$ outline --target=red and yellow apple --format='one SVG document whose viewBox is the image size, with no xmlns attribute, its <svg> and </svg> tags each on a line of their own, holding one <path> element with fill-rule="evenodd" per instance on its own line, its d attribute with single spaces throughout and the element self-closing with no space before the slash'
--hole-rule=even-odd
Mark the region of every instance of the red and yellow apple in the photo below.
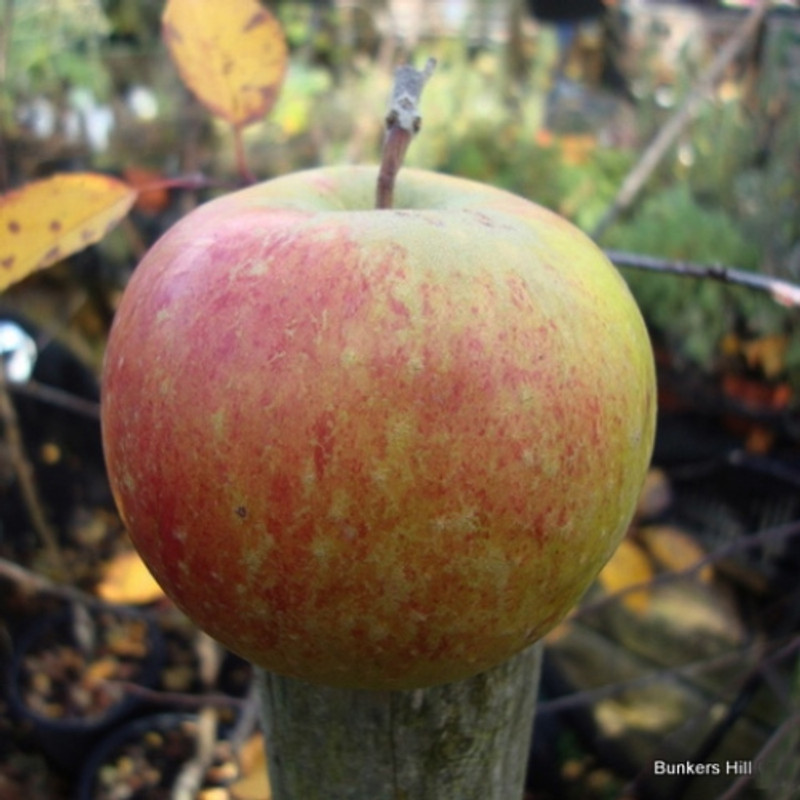
<svg viewBox="0 0 800 800">
<path fill-rule="evenodd" d="M 411 688 L 462 679 L 496 665 L 537 640 L 566 614 L 613 552 L 628 525 L 651 456 L 655 414 L 654 367 L 646 328 L 624 282 L 596 245 L 564 219 L 523 199 L 484 185 L 408 168 L 399 174 L 394 210 L 372 209 L 377 170 L 344 166 L 296 173 L 213 200 L 182 219 L 147 254 L 124 293 L 109 340 L 103 376 L 102 423 L 108 469 L 117 504 L 138 550 L 166 592 L 197 624 L 227 647 L 268 670 L 313 682 L 376 689 Z"/>
</svg>

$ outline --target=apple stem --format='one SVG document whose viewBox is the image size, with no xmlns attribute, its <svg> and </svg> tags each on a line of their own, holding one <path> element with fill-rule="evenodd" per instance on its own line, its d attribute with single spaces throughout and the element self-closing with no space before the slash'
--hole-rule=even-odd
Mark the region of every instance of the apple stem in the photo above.
<svg viewBox="0 0 800 800">
<path fill-rule="evenodd" d="M 436 60 L 430 57 L 422 71 L 408 65 L 399 66 L 395 71 L 394 84 L 388 113 L 386 119 L 386 131 L 377 186 L 376 205 L 377 209 L 388 209 L 393 207 L 395 181 L 413 135 L 418 132 L 421 126 L 421 117 L 418 110 L 421 94 L 436 65 Z"/>
<path fill-rule="evenodd" d="M 240 125 L 234 125 L 233 130 L 235 153 L 237 168 L 242 181 L 247 185 L 252 185 L 258 180 L 249 167 L 246 156 L 243 137 L 242 128 Z"/>
</svg>

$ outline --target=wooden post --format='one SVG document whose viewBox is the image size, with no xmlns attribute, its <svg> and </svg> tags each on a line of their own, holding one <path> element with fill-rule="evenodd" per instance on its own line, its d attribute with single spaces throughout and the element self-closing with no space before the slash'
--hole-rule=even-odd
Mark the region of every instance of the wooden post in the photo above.
<svg viewBox="0 0 800 800">
<path fill-rule="evenodd" d="M 500 666 L 462 682 L 405 692 L 376 692 L 320 687 L 257 670 L 272 796 L 272 800 L 486 800 L 522 800 L 538 690 L 542 648 L 540 642 Z"/>
</svg>

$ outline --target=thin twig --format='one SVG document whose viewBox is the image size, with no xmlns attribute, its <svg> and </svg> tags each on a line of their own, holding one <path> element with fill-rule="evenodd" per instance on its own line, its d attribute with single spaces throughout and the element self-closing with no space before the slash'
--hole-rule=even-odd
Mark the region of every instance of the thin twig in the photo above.
<svg viewBox="0 0 800 800">
<path fill-rule="evenodd" d="M 0 558 L 0 576 L 11 581 L 23 591 L 29 594 L 43 593 L 74 603 L 103 608 L 118 607 L 118 605 L 110 603 L 70 585 L 55 582 L 4 558 Z"/>
<path fill-rule="evenodd" d="M 204 631 L 198 631 L 196 635 L 193 648 L 198 660 L 200 678 L 204 689 L 208 690 L 218 682 L 224 653 L 220 644 Z"/>
<path fill-rule="evenodd" d="M 754 670 L 760 673 L 769 667 L 788 658 L 800 649 L 800 636 L 794 636 L 788 643 L 769 655 L 764 656 L 765 644 L 760 641 L 742 648 L 734 649 L 716 656 L 692 661 L 664 669 L 653 670 L 644 675 L 592 688 L 575 691 L 563 696 L 539 701 L 537 713 L 556 713 L 593 704 L 605 699 L 636 688 L 644 688 L 671 678 L 687 678 L 734 665 L 741 665 L 754 658 L 759 660 Z"/>
<path fill-rule="evenodd" d="M 419 104 L 423 88 L 430 77 L 436 65 L 435 59 L 429 58 L 423 70 L 419 70 L 407 65 L 396 68 L 392 96 L 386 120 L 386 132 L 378 181 L 376 199 L 376 208 L 381 209 L 392 209 L 395 181 L 413 135 L 418 132 L 421 126 L 421 116 L 419 112 Z"/>
<path fill-rule="evenodd" d="M 694 763 L 702 763 L 708 761 L 717 750 L 751 703 L 754 697 L 763 684 L 767 668 L 795 654 L 800 645 L 800 635 L 796 637 L 769 657 L 761 659 L 749 672 L 722 718 L 717 721 L 691 756 L 689 760 Z M 672 789 L 678 797 L 682 798 L 695 778 L 690 772 L 679 777 Z"/>
<path fill-rule="evenodd" d="M 258 687 L 256 681 L 251 680 L 247 695 L 243 698 L 235 700 L 242 705 L 236 723 L 227 739 L 234 754 L 239 757 L 242 747 L 259 725 L 259 714 Z"/>
<path fill-rule="evenodd" d="M 651 589 L 658 586 L 694 576 L 706 566 L 713 565 L 724 559 L 736 554 L 760 547 L 779 544 L 800 534 L 800 520 L 796 520 L 764 529 L 751 535 L 740 537 L 714 550 L 685 569 L 664 573 L 647 580 L 627 586 L 613 593 L 581 606 L 575 611 L 573 616 L 583 616 L 617 601 L 622 597 L 634 592 Z"/>
<path fill-rule="evenodd" d="M 48 521 L 38 489 L 33 468 L 26 454 L 17 416 L 7 386 L 4 365 L 0 361 L 0 421 L 3 426 L 10 461 L 18 482 L 21 496 L 31 524 L 43 545 L 52 568 L 62 577 L 66 577 L 68 573 L 58 543 L 57 534 Z"/>
<path fill-rule="evenodd" d="M 680 260 L 671 260 L 640 254 L 611 250 L 605 250 L 607 257 L 618 266 L 666 273 L 700 279 L 712 279 L 724 283 L 746 287 L 767 293 L 778 303 L 787 307 L 800 307 L 800 285 L 761 274 L 719 265 L 694 263 Z"/>
<path fill-rule="evenodd" d="M 695 115 L 702 104 L 723 75 L 726 68 L 754 36 L 768 10 L 771 0 L 760 0 L 719 51 L 705 74 L 698 82 L 677 111 L 660 129 L 659 133 L 645 150 L 638 162 L 629 173 L 612 203 L 592 233 L 592 238 L 599 239 L 623 211 L 628 208 L 678 136 Z"/>
<path fill-rule="evenodd" d="M 163 705 L 190 710 L 198 710 L 205 707 L 222 708 L 243 708 L 247 702 L 246 698 L 239 698 L 219 692 L 197 693 L 166 691 L 152 689 L 133 682 L 116 680 L 107 680 L 102 683 L 110 687 L 114 687 L 127 694 L 133 695 L 147 702 L 159 705 Z"/>
<path fill-rule="evenodd" d="M 800 713 L 795 713 L 787 718 L 774 732 L 756 756 L 754 760 L 752 774 L 741 776 L 730 786 L 726 792 L 719 796 L 716 800 L 733 800 L 741 795 L 753 778 L 761 772 L 762 767 L 769 755 L 791 734 L 796 734 L 800 723 Z M 787 787 L 791 793 L 786 795 L 786 799 L 797 796 L 793 793 L 796 787 Z"/>
<path fill-rule="evenodd" d="M 205 775 L 213 759 L 217 742 L 219 714 L 216 708 L 206 707 L 200 710 L 197 716 L 196 741 L 195 755 L 182 766 L 175 781 L 171 794 L 171 800 L 194 800 L 198 795 L 203 783 Z"/>
<path fill-rule="evenodd" d="M 6 385 L 12 395 L 23 395 L 91 419 L 100 420 L 100 403 L 74 395 L 59 388 L 40 383 L 36 381 L 30 380 L 23 383 L 12 382 Z"/>
<path fill-rule="evenodd" d="M 760 642 L 743 648 L 734 649 L 716 656 L 693 661 L 667 668 L 650 671 L 640 676 L 574 692 L 550 699 L 540 700 L 537 707 L 538 713 L 555 713 L 593 704 L 607 698 L 635 688 L 641 688 L 674 677 L 688 678 L 694 675 L 701 675 L 707 671 L 716 670 L 733 665 L 741 665 L 745 659 L 763 651 L 763 644 Z"/>
<path fill-rule="evenodd" d="M 173 177 L 150 181 L 141 184 L 137 188 L 140 193 L 173 189 L 196 190 L 207 188 L 231 188 L 231 181 L 227 180 L 209 178 L 199 171 L 198 172 L 190 173 Z"/>
</svg>

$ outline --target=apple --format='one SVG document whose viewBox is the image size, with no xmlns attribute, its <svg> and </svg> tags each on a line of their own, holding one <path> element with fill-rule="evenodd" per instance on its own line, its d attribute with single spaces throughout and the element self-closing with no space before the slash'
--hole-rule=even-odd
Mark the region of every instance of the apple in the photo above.
<svg viewBox="0 0 800 800">
<path fill-rule="evenodd" d="M 315 683 L 354 688 L 405 689 L 465 679 L 503 661 L 544 636 L 579 599 L 626 532 L 649 463 L 655 428 L 654 366 L 647 331 L 625 283 L 597 246 L 571 224 L 542 207 L 500 190 L 458 178 L 406 168 L 399 174 L 394 209 L 373 209 L 376 168 L 343 166 L 298 172 L 235 192 L 197 208 L 166 233 L 138 266 L 121 300 L 109 339 L 102 380 L 102 429 L 108 472 L 119 510 L 137 549 L 167 594 L 197 625 L 235 652 L 267 670 Z"/>
</svg>

